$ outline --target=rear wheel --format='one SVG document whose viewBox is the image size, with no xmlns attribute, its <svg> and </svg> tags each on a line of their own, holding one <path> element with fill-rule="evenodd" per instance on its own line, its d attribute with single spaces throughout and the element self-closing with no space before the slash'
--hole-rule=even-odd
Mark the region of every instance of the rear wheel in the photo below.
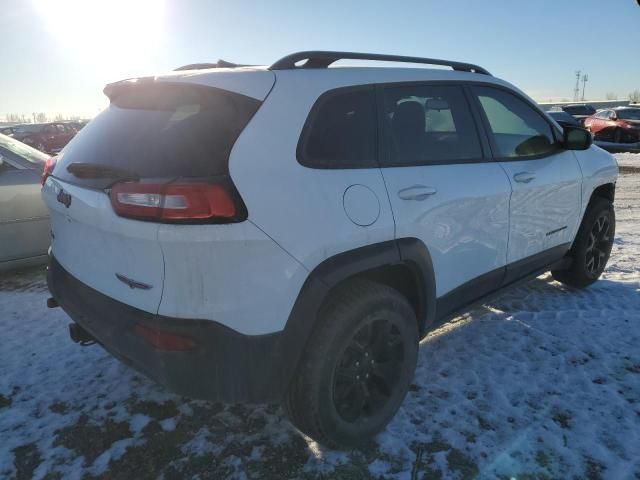
<svg viewBox="0 0 640 480">
<path fill-rule="evenodd" d="M 333 447 L 349 447 L 361 444 L 383 429 L 395 414 L 406 394 L 415 370 L 418 346 L 418 331 L 416 317 L 406 298 L 394 289 L 374 282 L 357 280 L 346 283 L 330 297 L 319 313 L 319 325 L 307 346 L 300 365 L 288 392 L 284 407 L 294 425 L 303 432 L 322 444 Z"/>
<path fill-rule="evenodd" d="M 579 288 L 585 287 L 596 281 L 603 272 L 610 255 L 615 233 L 615 215 L 612 203 L 604 198 L 595 198 L 588 208 L 569 255 L 572 259 L 572 263 L 569 269 L 560 271 L 551 271 L 554 279 L 571 286 Z"/>
</svg>

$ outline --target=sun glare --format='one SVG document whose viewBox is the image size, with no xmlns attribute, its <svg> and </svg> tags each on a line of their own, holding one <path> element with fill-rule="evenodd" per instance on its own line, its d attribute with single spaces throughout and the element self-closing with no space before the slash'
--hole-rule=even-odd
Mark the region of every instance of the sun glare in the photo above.
<svg viewBox="0 0 640 480">
<path fill-rule="evenodd" d="M 136 65 L 144 64 L 149 57 L 158 52 L 163 35 L 164 9 L 164 0 L 34 0 L 38 12 L 44 20 L 48 29 L 75 62 L 79 62 L 102 73 L 116 76 L 131 73 L 132 68 L 137 71 Z"/>
</svg>

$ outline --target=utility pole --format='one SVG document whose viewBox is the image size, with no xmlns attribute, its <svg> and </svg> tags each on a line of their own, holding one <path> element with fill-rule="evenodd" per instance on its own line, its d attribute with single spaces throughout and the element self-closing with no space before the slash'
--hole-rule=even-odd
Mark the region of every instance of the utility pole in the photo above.
<svg viewBox="0 0 640 480">
<path fill-rule="evenodd" d="M 582 78 L 583 87 L 582 88 L 582 101 L 586 100 L 585 99 L 585 89 L 586 83 L 588 80 L 588 75 L 586 74 L 584 74 Z"/>
<path fill-rule="evenodd" d="M 574 101 L 579 101 L 580 89 L 581 71 L 579 70 L 575 72 L 576 76 L 576 82 L 574 90 Z"/>
</svg>

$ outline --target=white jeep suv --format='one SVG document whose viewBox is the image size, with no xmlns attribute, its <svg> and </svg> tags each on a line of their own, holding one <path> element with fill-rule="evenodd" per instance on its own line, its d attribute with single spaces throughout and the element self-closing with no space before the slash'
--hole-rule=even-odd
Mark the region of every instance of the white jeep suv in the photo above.
<svg viewBox="0 0 640 480">
<path fill-rule="evenodd" d="M 559 126 L 522 92 L 475 65 L 431 59 L 337 52 L 302 52 L 283 58 L 270 67 L 239 67 L 202 64 L 153 77 L 129 79 L 105 87 L 111 105 L 82 130 L 46 169 L 43 196 L 51 212 L 52 240 L 48 278 L 52 306 L 61 305 L 74 321 L 69 328 L 73 339 L 84 344 L 96 341 L 114 355 L 181 395 L 230 402 L 282 402 L 293 423 L 312 438 L 331 446 L 355 445 L 384 428 L 400 406 L 414 374 L 419 340 L 432 328 L 494 292 L 549 270 L 557 280 L 575 287 L 586 287 L 600 276 L 611 252 L 615 222 L 613 204 L 617 167 L 613 157 L 593 145 L 585 129 Z M 434 64 L 451 68 L 328 68 L 342 59 Z"/>
</svg>

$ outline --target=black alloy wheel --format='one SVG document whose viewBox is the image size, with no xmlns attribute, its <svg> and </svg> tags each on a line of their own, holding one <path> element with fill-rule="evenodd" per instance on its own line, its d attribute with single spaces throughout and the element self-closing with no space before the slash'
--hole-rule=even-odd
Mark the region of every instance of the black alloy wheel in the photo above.
<svg viewBox="0 0 640 480">
<path fill-rule="evenodd" d="M 334 370 L 333 389 L 333 401 L 337 412 L 343 420 L 350 423 L 357 422 L 367 417 L 371 417 L 383 410 L 390 398 L 401 375 L 404 358 L 404 347 L 399 327 L 389 320 L 376 320 L 364 325 L 356 334 L 343 352 Z"/>
<path fill-rule="evenodd" d="M 604 213 L 597 218 L 592 227 L 587 242 L 585 260 L 585 267 L 589 275 L 598 278 L 603 269 L 611 249 L 610 226 L 608 214 Z"/>
</svg>

